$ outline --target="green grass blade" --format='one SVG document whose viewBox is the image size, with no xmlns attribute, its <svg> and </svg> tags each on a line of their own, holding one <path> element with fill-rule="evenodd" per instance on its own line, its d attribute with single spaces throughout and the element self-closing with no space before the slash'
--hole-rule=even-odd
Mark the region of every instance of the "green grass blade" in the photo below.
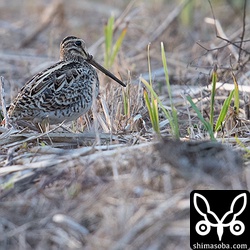
<svg viewBox="0 0 250 250">
<path fill-rule="evenodd" d="M 237 135 L 235 138 L 236 142 L 245 152 L 245 154 L 243 156 L 244 159 L 249 159 L 250 157 L 250 152 L 249 148 L 244 145 L 238 138 Z"/>
<path fill-rule="evenodd" d="M 171 106 L 171 114 L 172 120 L 171 124 L 170 124 L 173 131 L 172 131 L 175 138 L 175 139 L 179 139 L 180 135 L 179 128 L 178 120 L 177 111 L 172 101 L 172 96 L 171 87 L 169 79 L 168 69 L 167 64 L 166 55 L 163 42 L 161 42 L 161 54 L 163 66 L 165 77 L 165 79 L 167 87 L 169 97 Z"/>
<path fill-rule="evenodd" d="M 169 96 L 171 105 L 172 105 L 172 99 L 171 88 L 170 84 L 168 71 L 166 58 L 165 53 L 165 51 L 163 42 L 161 42 L 161 52 L 163 67 L 164 70 L 166 83 Z"/>
<path fill-rule="evenodd" d="M 150 42 L 148 45 L 148 49 L 147 53 L 148 57 L 148 65 L 149 79 L 150 85 L 152 88 L 152 79 L 151 70 L 150 55 Z"/>
<path fill-rule="evenodd" d="M 173 105 L 172 107 L 172 113 L 173 123 L 174 133 L 175 139 L 179 139 L 180 138 L 180 134 L 178 120 L 178 116 L 177 116 L 178 114 L 176 109 Z"/>
<path fill-rule="evenodd" d="M 162 102 L 154 90 L 152 84 L 151 68 L 150 61 L 150 55 L 149 51 L 150 47 L 150 43 L 148 46 L 148 64 L 149 78 L 149 82 L 142 78 L 140 78 L 141 82 L 146 86 L 146 88 L 150 93 L 150 98 L 148 94 L 144 94 L 144 96 L 145 102 L 148 109 L 148 110 L 152 125 L 155 131 L 159 131 L 160 134 L 159 119 L 158 106 L 159 106 L 165 115 L 169 122 L 171 128 L 171 132 L 175 139 L 179 139 L 180 135 L 179 134 L 178 114 L 172 102 L 171 88 L 170 85 L 167 66 L 166 58 L 163 43 L 161 43 L 161 51 L 162 59 L 164 70 L 166 81 L 166 83 L 169 95 L 171 102 L 171 111 L 168 111 L 164 106 Z"/>
<path fill-rule="evenodd" d="M 198 117 L 208 132 L 211 140 L 213 141 L 217 141 L 216 140 L 214 137 L 213 128 L 210 123 L 206 121 L 197 107 L 190 96 L 187 96 L 187 99 L 196 113 Z"/>
<path fill-rule="evenodd" d="M 232 98 L 234 94 L 235 90 L 234 90 L 232 91 L 231 91 L 229 96 L 226 98 L 224 102 L 218 118 L 216 123 L 215 130 L 216 131 L 218 131 L 221 127 L 221 126 L 224 121 L 228 111 L 228 109 L 230 105 Z"/>
<path fill-rule="evenodd" d="M 152 99 L 152 103 L 153 117 L 154 124 L 155 128 L 155 132 L 159 134 L 160 133 L 159 120 L 158 105 L 157 99 Z"/>
<path fill-rule="evenodd" d="M 212 89 L 211 94 L 210 109 L 210 123 L 211 127 L 213 127 L 214 117 L 214 106 L 215 94 L 216 90 L 217 74 L 215 70 L 214 70 L 212 74 Z"/>
<path fill-rule="evenodd" d="M 113 38 L 113 34 L 114 20 L 114 16 L 111 16 L 108 20 L 108 22 L 106 26 L 104 27 L 105 41 L 105 50 L 104 61 L 105 67 L 109 68 L 110 66 L 110 58 L 112 50 Z"/>
<path fill-rule="evenodd" d="M 194 17 L 194 12 L 197 6 L 196 7 L 197 2 L 193 1 L 188 1 L 188 2 L 184 8 L 183 9 L 180 15 L 181 24 L 185 27 L 187 27 L 187 28 L 191 26 L 192 25 L 193 25 L 194 20 L 193 15 Z"/>
<path fill-rule="evenodd" d="M 169 121 L 172 133 L 174 134 L 175 129 L 174 131 L 175 126 L 173 122 L 173 119 L 169 111 L 165 109 L 165 108 L 158 96 L 155 92 L 150 84 L 146 80 L 141 77 L 140 79 L 141 81 L 146 87 L 150 92 L 150 93 L 152 96 L 152 98 L 156 99 L 159 106 L 162 110 L 164 114 Z"/>
<path fill-rule="evenodd" d="M 144 91 L 144 97 L 145 103 L 147 107 L 149 113 L 151 124 L 152 122 L 152 126 L 155 132 L 158 134 L 160 133 L 159 121 L 158 108 L 157 101 L 156 99 L 152 99 L 150 103 L 150 101 L 148 93 L 145 89 Z"/>
<path fill-rule="evenodd" d="M 111 54 L 110 62 L 110 66 L 113 65 L 115 59 L 117 55 L 119 50 L 120 50 L 121 46 L 127 32 L 127 28 L 124 28 L 121 33 L 113 47 L 112 56 Z"/>
<path fill-rule="evenodd" d="M 239 113 L 239 106 L 240 102 L 239 97 L 239 90 L 237 81 L 235 76 L 232 72 L 232 75 L 234 83 L 234 91 L 235 89 L 234 94 L 234 105 L 235 111 L 238 116 Z"/>
<path fill-rule="evenodd" d="M 167 119 L 171 118 L 171 116 L 168 110 L 165 109 L 164 106 L 158 96 L 155 92 L 152 87 L 145 79 L 141 77 L 140 79 L 142 83 L 143 83 L 153 96 L 156 100 L 157 99 L 159 106 L 161 107 L 167 118 Z"/>
<path fill-rule="evenodd" d="M 114 45 L 113 46 L 114 27 L 114 23 L 115 19 L 114 16 L 111 16 L 108 20 L 107 24 L 104 28 L 105 42 L 104 64 L 104 65 L 107 69 L 111 68 L 120 49 L 123 41 L 127 32 L 127 27 L 123 29 L 121 33 L 116 41 Z"/>
<path fill-rule="evenodd" d="M 151 107 L 149 98 L 148 93 L 145 89 L 143 93 L 144 94 L 144 98 L 146 106 L 148 110 L 151 122 L 153 120 Z"/>
<path fill-rule="evenodd" d="M 131 116 L 130 115 L 130 104 L 129 95 L 130 97 L 129 91 L 130 93 L 129 89 L 130 87 L 128 84 L 125 89 L 123 89 L 122 93 L 123 99 L 124 115 L 127 117 Z"/>
</svg>

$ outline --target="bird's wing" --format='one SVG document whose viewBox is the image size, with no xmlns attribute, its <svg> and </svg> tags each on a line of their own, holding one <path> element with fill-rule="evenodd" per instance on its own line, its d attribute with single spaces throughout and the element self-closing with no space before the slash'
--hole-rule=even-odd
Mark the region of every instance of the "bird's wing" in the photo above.
<svg viewBox="0 0 250 250">
<path fill-rule="evenodd" d="M 63 105 L 66 105 L 72 101 L 70 98 L 78 93 L 78 98 L 81 93 L 78 91 L 88 91 L 85 87 L 89 81 L 97 80 L 97 74 L 92 78 L 94 70 L 88 63 L 84 64 L 76 62 L 68 61 L 70 62 L 62 61 L 54 65 L 39 73 L 29 80 L 23 87 L 11 106 L 9 112 L 10 117 L 16 111 L 20 111 L 24 109 L 37 109 L 54 110 L 58 108 L 62 108 Z"/>
</svg>

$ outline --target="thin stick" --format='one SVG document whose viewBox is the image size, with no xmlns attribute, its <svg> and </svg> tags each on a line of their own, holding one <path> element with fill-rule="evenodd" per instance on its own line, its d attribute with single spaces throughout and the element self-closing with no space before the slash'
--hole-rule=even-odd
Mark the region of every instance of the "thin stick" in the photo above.
<svg viewBox="0 0 250 250">
<path fill-rule="evenodd" d="M 246 15 L 247 1 L 245 0 L 244 5 L 243 20 L 242 19 L 243 24 L 243 28 L 241 37 L 240 38 L 241 40 L 239 53 L 238 64 L 240 61 L 242 49 L 242 46 L 245 34 L 246 19 Z"/>
<path fill-rule="evenodd" d="M 238 45 L 234 42 L 230 41 L 225 34 L 218 20 L 215 19 L 215 16 L 213 10 L 212 5 L 210 0 L 208 0 L 211 10 L 213 17 L 213 23 L 215 25 L 215 29 L 216 37 L 228 43 L 230 47 L 229 48 L 237 61 L 238 63 L 240 60 L 241 52 L 244 51 L 247 55 L 250 52 L 242 48 L 243 39 L 245 34 L 245 25 L 246 27 L 245 21 L 246 15 L 245 17 L 246 7 L 246 0 L 244 4 L 243 24 L 243 30 L 242 32 L 240 45 Z M 237 51 L 232 47 L 235 47 L 239 49 L 239 55 L 235 55 L 237 54 Z M 210 20 L 210 18 L 207 18 L 205 19 Z M 212 22 L 208 21 L 208 23 L 212 23 Z"/>
<path fill-rule="evenodd" d="M 228 43 L 228 47 L 235 59 L 238 61 L 238 56 L 239 56 L 235 48 L 235 47 L 240 48 L 238 45 L 233 42 L 230 41 L 227 36 L 223 30 L 223 29 L 219 21 L 213 18 L 205 18 L 205 21 L 210 24 L 213 24 L 215 27 L 216 33 L 216 37 L 217 37 Z"/>
<path fill-rule="evenodd" d="M 0 78 L 0 86 L 1 102 L 3 114 L 5 121 L 5 128 L 8 128 L 9 122 L 9 121 L 7 113 L 5 98 L 4 85 L 4 78 L 2 75 Z"/>
<path fill-rule="evenodd" d="M 183 0 L 182 2 L 169 13 L 168 13 L 166 17 L 157 28 L 155 27 L 154 26 L 154 30 L 149 31 L 150 35 L 148 39 L 144 39 L 139 40 L 135 46 L 136 49 L 134 53 L 133 51 L 129 56 L 134 56 L 135 52 L 137 53 L 142 50 L 148 45 L 148 41 L 150 41 L 150 43 L 152 43 L 158 39 L 167 29 L 172 23 L 180 14 L 181 12 L 190 1 L 191 0 Z"/>
</svg>

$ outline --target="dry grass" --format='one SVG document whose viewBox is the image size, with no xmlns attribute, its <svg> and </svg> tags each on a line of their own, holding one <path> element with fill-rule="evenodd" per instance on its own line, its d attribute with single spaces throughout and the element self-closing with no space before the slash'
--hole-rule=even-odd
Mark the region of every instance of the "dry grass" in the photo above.
<svg viewBox="0 0 250 250">
<path fill-rule="evenodd" d="M 243 158 L 243 153 L 248 153 L 249 137 L 249 42 L 244 42 L 241 52 L 233 45 L 210 51 L 228 44 L 215 36 L 214 27 L 210 19 L 203 19 L 212 14 L 209 8 L 196 2 L 190 25 L 181 21 L 182 10 L 189 1 L 177 6 L 175 1 L 131 1 L 69 1 L 54 1 L 49 4 L 45 1 L 30 1 L 18 6 L 15 0 L 1 3 L 0 14 L 2 18 L 0 22 L 0 75 L 5 76 L 4 101 L 8 104 L 28 77 L 58 60 L 58 45 L 64 36 L 71 34 L 84 38 L 97 61 L 103 62 L 103 27 L 112 10 L 116 17 L 115 36 L 127 25 L 128 29 L 122 49 L 111 71 L 122 78 L 128 85 L 126 90 L 100 74 L 101 92 L 91 112 L 72 124 L 54 126 L 48 133 L 38 133 L 27 129 L 17 130 L 0 127 L 0 249 L 189 249 L 189 194 L 194 189 L 250 189 L 249 154 Z M 161 60 L 160 45 L 161 40 L 166 47 L 173 102 L 178 111 L 181 141 L 160 140 L 153 132 L 143 98 L 143 87 L 139 80 L 139 75 L 148 80 L 147 45 L 151 42 L 150 56 L 154 87 L 166 108 L 170 108 Z M 216 104 L 215 116 L 218 116 L 222 104 L 233 85 L 229 69 L 236 67 L 240 56 L 241 67 L 234 71 L 238 82 L 241 95 L 241 114 L 235 118 L 233 110 L 228 115 L 224 130 L 216 136 L 222 144 L 207 142 L 208 137 L 196 115 L 187 102 L 185 97 L 190 94 L 206 118 L 210 98 L 210 72 L 216 62 L 219 67 L 218 74 L 221 85 L 216 94 Z M 215 15 L 227 8 L 227 15 L 221 17 L 219 35 L 227 35 L 228 41 L 239 41 L 242 25 L 242 9 L 222 1 L 213 4 Z M 168 120 L 160 113 L 161 134 L 171 139 Z M 129 112 L 124 114 L 123 97 L 125 93 L 128 99 Z M 207 50 L 196 44 L 198 39 Z M 249 32 L 249 19 L 244 28 Z"/>
</svg>

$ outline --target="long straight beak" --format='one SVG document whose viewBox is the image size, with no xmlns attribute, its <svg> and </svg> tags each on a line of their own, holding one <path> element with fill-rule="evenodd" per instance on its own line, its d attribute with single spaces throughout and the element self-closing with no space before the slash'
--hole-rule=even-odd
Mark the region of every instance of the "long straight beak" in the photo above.
<svg viewBox="0 0 250 250">
<path fill-rule="evenodd" d="M 126 87 L 126 85 L 120 80 L 109 71 L 102 66 L 94 60 L 92 56 L 90 55 L 88 55 L 87 61 L 92 65 L 101 71 L 106 75 L 124 87 Z"/>
</svg>

